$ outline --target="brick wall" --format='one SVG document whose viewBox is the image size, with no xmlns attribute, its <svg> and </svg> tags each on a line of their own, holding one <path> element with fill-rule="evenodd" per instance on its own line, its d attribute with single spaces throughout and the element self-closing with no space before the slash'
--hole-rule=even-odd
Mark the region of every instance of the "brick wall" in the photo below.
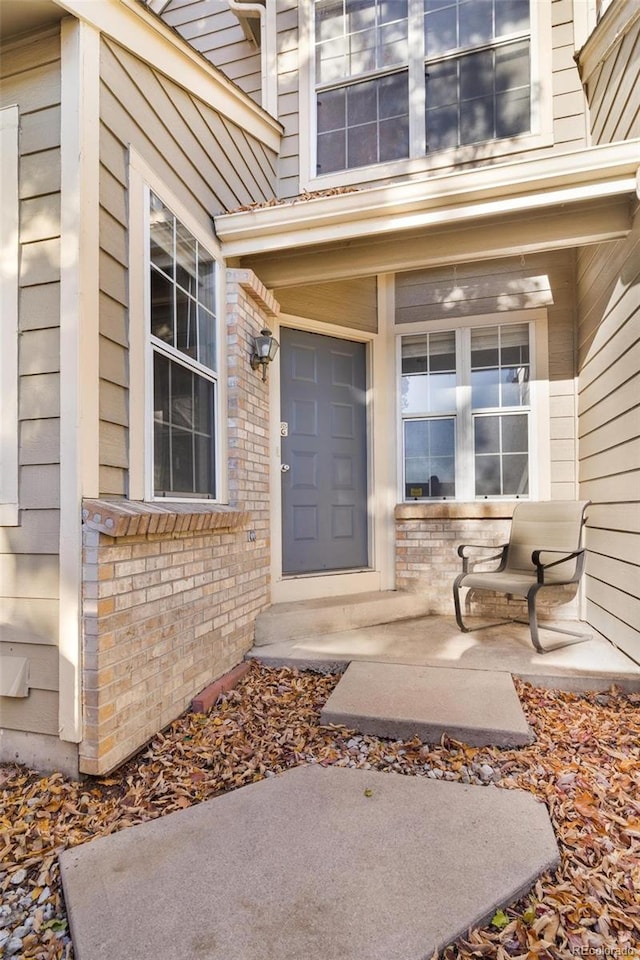
<svg viewBox="0 0 640 960">
<path fill-rule="evenodd" d="M 465 504 L 416 502 L 398 505 L 396 509 L 396 589 L 423 593 L 429 600 L 429 614 L 454 616 L 452 589 L 454 579 L 463 569 L 457 553 L 458 546 L 463 543 L 485 544 L 489 547 L 504 544 L 508 539 L 514 503 L 481 502 Z M 508 601 L 504 596 L 485 592 L 466 591 L 466 602 L 463 595 L 463 615 L 493 618 L 517 617 L 526 619 L 526 602 L 518 597 Z M 560 587 L 543 591 L 538 601 L 539 618 L 578 619 L 578 610 L 573 589 Z"/>
<path fill-rule="evenodd" d="M 277 311 L 278 305 L 250 271 L 227 271 L 228 470 L 229 504 L 147 503 L 124 501 L 85 501 L 83 515 L 83 690 L 84 738 L 80 746 L 80 771 L 90 774 L 104 774 L 121 763 L 181 713 L 197 693 L 240 661 L 253 642 L 255 617 L 269 603 L 269 570 L 270 556 L 269 501 L 268 398 L 266 385 L 249 364 L 253 338 Z"/>
</svg>

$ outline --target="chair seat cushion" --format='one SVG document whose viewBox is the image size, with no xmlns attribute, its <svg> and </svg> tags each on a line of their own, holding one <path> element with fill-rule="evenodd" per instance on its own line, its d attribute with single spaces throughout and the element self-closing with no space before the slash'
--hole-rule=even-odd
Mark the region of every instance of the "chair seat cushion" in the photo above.
<svg viewBox="0 0 640 960">
<path fill-rule="evenodd" d="M 512 570 L 499 573 L 489 572 L 470 573 L 461 580 L 460 586 L 466 588 L 488 590 L 521 596 L 526 596 L 530 588 L 537 583 L 537 576 L 525 573 L 520 574 Z"/>
</svg>

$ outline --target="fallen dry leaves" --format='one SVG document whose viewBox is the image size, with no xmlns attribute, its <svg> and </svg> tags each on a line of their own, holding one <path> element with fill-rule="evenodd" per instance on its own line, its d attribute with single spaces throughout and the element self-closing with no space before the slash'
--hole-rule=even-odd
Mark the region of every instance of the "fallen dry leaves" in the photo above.
<svg viewBox="0 0 640 960">
<path fill-rule="evenodd" d="M 364 736 L 354 748 L 351 731 L 319 725 L 319 710 L 340 678 L 286 669 L 267 669 L 256 664 L 239 686 L 225 695 L 207 716 L 186 713 L 152 741 L 148 748 L 110 777 L 73 783 L 57 773 L 46 777 L 16 766 L 0 767 L 0 894 L 8 891 L 20 870 L 34 901 L 51 900 L 59 926 L 65 919 L 56 855 L 63 849 L 166 814 L 300 764 L 362 765 L 421 776 L 430 767 L 455 780 L 469 764 L 488 764 L 495 770 L 497 787 L 528 790 L 547 804 L 561 851 L 561 865 L 557 873 L 543 875 L 528 896 L 513 905 L 504 905 L 494 924 L 470 931 L 465 938 L 444 951 L 443 960 L 486 958 L 508 960 L 566 960 L 580 956 L 640 959 L 640 694 L 581 695 L 543 690 L 518 682 L 518 692 L 538 741 L 519 749 L 475 748 L 445 738 L 439 745 L 424 745 L 418 741 L 392 742 Z M 24 960 L 61 960 L 74 954 L 56 935 L 54 922 L 36 924 L 24 944 Z"/>
<path fill-rule="evenodd" d="M 294 197 L 278 198 L 241 205 L 225 213 L 234 213 L 245 212 L 277 206 L 293 205 L 315 199 L 351 193 L 360 192 L 360 188 L 351 186 L 353 187 L 337 187 L 314 191 L 303 191 Z"/>
</svg>

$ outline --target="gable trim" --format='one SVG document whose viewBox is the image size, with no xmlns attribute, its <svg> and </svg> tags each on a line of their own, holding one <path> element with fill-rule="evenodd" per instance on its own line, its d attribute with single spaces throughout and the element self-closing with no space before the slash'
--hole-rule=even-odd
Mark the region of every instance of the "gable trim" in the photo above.
<svg viewBox="0 0 640 960">
<path fill-rule="evenodd" d="M 59 6 L 75 17 L 115 40 L 137 57 L 165 75 L 274 151 L 279 150 L 283 127 L 222 74 L 144 6 L 131 0 L 103 0 L 97 3 L 88 3 L 84 0 L 56 0 Z"/>
</svg>

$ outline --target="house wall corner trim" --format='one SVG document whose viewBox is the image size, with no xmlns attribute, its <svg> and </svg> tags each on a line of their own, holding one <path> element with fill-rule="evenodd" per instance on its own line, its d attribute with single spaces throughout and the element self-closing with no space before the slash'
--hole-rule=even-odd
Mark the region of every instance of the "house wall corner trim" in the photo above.
<svg viewBox="0 0 640 960">
<path fill-rule="evenodd" d="M 2 420 L 0 436 L 0 525 L 16 525 L 18 521 L 18 317 L 19 231 L 18 144 L 19 130 L 19 107 L 11 104 L 0 111 L 0 172 L 2 187 L 0 211 L 2 218 L 2 238 L 0 242 L 1 279 L 0 284 L 0 395 L 2 399 Z"/>
<path fill-rule="evenodd" d="M 82 648 L 81 623 L 82 555 L 81 509 L 83 496 L 97 497 L 99 492 L 99 378 L 98 364 L 99 328 L 99 32 L 87 23 L 66 17 L 61 26 L 61 252 L 60 275 L 60 474 L 61 498 L 60 502 L 59 737 L 63 741 L 80 742 L 82 738 Z"/>
</svg>

